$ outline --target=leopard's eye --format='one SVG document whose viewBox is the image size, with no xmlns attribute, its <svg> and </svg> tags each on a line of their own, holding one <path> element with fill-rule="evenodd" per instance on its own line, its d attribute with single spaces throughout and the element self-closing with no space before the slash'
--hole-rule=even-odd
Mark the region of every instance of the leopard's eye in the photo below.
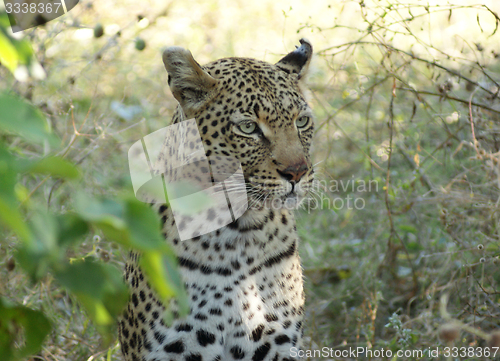
<svg viewBox="0 0 500 361">
<path fill-rule="evenodd" d="M 256 123 L 254 122 L 245 122 L 238 125 L 239 130 L 246 134 L 251 134 L 257 131 L 258 127 Z"/>
<path fill-rule="evenodd" d="M 296 124 L 297 128 L 304 128 L 308 125 L 309 121 L 309 117 L 307 116 L 302 116 L 296 120 Z"/>
</svg>

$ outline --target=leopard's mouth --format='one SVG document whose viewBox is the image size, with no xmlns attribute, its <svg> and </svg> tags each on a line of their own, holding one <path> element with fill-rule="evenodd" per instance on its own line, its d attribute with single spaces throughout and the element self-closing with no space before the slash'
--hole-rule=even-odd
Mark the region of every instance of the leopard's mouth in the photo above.
<svg viewBox="0 0 500 361">
<path fill-rule="evenodd" d="M 302 202 L 306 197 L 306 195 L 299 192 L 294 188 L 287 193 L 283 195 L 275 194 L 271 196 L 267 197 L 267 198 L 263 203 L 264 207 L 268 208 L 279 209 L 285 208 L 291 210 L 298 209 Z"/>
<path fill-rule="evenodd" d="M 298 207 L 302 201 L 305 197 L 304 195 L 300 195 L 296 190 L 293 190 L 289 192 L 289 193 L 282 197 L 282 199 L 285 204 L 285 206 L 290 207 L 290 206 L 294 207 Z"/>
<path fill-rule="evenodd" d="M 285 208 L 291 210 L 300 208 L 303 201 L 307 198 L 309 193 L 308 188 L 308 182 L 300 182 L 298 183 L 273 181 L 263 182 L 260 180 L 250 179 L 247 183 L 247 194 L 250 208 L 267 208 L 280 209 Z"/>
</svg>

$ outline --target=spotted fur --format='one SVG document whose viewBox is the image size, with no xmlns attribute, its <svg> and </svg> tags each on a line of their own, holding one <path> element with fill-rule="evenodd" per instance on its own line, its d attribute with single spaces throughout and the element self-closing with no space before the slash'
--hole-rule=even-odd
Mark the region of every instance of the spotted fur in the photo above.
<svg viewBox="0 0 500 361">
<path fill-rule="evenodd" d="M 173 95 L 180 103 L 172 121 L 176 123 L 194 117 L 203 143 L 199 145 L 209 157 L 234 157 L 241 163 L 248 191 L 249 209 L 236 221 L 211 233 L 200 235 L 193 228 L 193 238 L 180 242 L 178 231 L 186 224 L 175 224 L 171 209 L 166 205 L 155 205 L 162 218 L 165 238 L 175 251 L 190 302 L 190 314 L 184 318 L 178 318 L 175 300 L 166 306 L 150 287 L 138 265 L 138 254 L 131 254 L 126 266 L 125 277 L 131 287 L 130 302 L 119 325 L 121 346 L 126 361 L 153 361 L 292 360 L 291 347 L 300 348 L 303 325 L 304 299 L 302 272 L 298 251 L 298 241 L 292 209 L 301 202 L 311 188 L 313 176 L 309 151 L 313 132 L 312 114 L 301 90 L 301 84 L 312 55 L 312 46 L 303 38 L 300 46 L 274 65 L 253 59 L 237 58 L 221 59 L 202 67 L 197 64 L 190 52 L 181 48 L 168 48 L 163 57 Z M 163 171 L 168 160 L 175 156 L 175 146 L 166 142 L 156 166 L 158 172 Z M 167 326 L 161 317 L 168 306 L 175 318 L 173 325 Z M 206 210 L 205 217 L 212 221 L 218 217 L 218 209 Z"/>
</svg>

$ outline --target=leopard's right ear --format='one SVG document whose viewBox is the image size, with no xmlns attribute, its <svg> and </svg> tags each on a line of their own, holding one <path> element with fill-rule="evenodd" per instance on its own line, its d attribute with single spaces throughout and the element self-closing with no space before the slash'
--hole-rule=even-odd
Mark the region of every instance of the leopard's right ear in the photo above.
<svg viewBox="0 0 500 361">
<path fill-rule="evenodd" d="M 312 45 L 310 41 L 304 38 L 300 39 L 300 45 L 296 47 L 296 49 L 288 54 L 279 61 L 276 65 L 282 70 L 289 74 L 296 74 L 298 80 L 301 80 L 307 72 L 313 54 L 313 50 Z"/>
<path fill-rule="evenodd" d="M 216 88 L 217 80 L 212 77 L 205 71 L 201 67 L 194 59 L 190 51 L 180 47 L 169 47 L 163 53 L 163 61 L 168 74 L 168 83 L 173 94 L 180 104 L 187 118 L 191 117 L 195 111 L 209 99 L 212 92 Z"/>
</svg>

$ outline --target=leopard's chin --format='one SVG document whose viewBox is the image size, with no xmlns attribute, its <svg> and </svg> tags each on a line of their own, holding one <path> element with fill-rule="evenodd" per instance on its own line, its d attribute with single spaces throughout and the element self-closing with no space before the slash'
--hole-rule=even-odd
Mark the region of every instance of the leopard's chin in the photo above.
<svg viewBox="0 0 500 361">
<path fill-rule="evenodd" d="M 282 198 L 284 203 L 284 208 L 291 209 L 298 209 L 305 200 L 307 197 L 296 192 L 290 192 L 290 193 Z"/>
<path fill-rule="evenodd" d="M 256 210 L 262 210 L 269 209 L 280 210 L 285 209 L 290 210 L 296 210 L 302 207 L 303 203 L 309 198 L 309 193 L 307 185 L 303 185 L 299 183 L 296 187 L 289 184 L 286 184 L 278 189 L 267 190 L 259 189 L 259 191 L 247 192 L 249 208 Z"/>
<path fill-rule="evenodd" d="M 306 197 L 300 195 L 295 192 L 289 192 L 288 194 L 280 196 L 269 197 L 264 201 L 259 202 L 259 207 L 263 209 L 267 209 L 282 210 L 280 209 L 294 210 L 298 209 Z"/>
</svg>

